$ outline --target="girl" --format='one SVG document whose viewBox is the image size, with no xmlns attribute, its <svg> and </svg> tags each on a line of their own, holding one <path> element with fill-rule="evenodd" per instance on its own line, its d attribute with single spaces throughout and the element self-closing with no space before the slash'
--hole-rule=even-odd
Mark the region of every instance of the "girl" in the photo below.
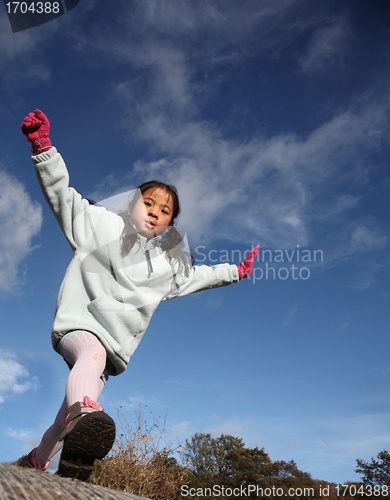
<svg viewBox="0 0 390 500">
<path fill-rule="evenodd" d="M 18 461 L 19 465 L 44 470 L 48 468 L 50 459 L 62 448 L 58 474 L 83 480 L 88 479 L 92 471 L 94 460 L 103 458 L 111 450 L 115 437 L 115 423 L 97 402 L 109 375 L 117 376 L 125 370 L 146 329 L 157 306 L 162 301 L 207 289 L 232 284 L 250 275 L 259 246 L 254 247 L 243 262 L 238 266 L 226 263 L 211 267 L 193 265 L 183 237 L 173 225 L 180 211 L 179 199 L 175 187 L 156 181 L 144 183 L 132 196 L 124 213 L 117 214 L 84 198 L 68 185 L 68 174 L 64 161 L 50 141 L 50 124 L 43 111 L 37 110 L 25 117 L 21 127 L 32 147 L 32 158 L 43 193 L 74 252 L 74 256 L 67 270 L 59 292 L 52 332 L 52 346 L 64 359 L 71 369 L 66 384 L 65 398 L 53 424 L 44 434 L 39 446 Z"/>
</svg>

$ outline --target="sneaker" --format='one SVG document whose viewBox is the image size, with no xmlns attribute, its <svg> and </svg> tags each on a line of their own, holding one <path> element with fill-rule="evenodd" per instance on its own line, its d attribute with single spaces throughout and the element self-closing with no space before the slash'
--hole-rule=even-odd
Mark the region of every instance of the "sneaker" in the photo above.
<svg viewBox="0 0 390 500">
<path fill-rule="evenodd" d="M 22 456 L 16 463 L 16 465 L 24 467 L 36 469 L 42 471 L 46 471 L 49 466 L 50 462 L 51 461 L 47 461 L 44 465 L 39 464 L 35 457 L 37 448 L 35 448 L 27 455 Z"/>
<path fill-rule="evenodd" d="M 96 402 L 91 401 L 89 398 L 85 397 L 83 402 L 78 402 L 72 405 L 68 410 L 68 414 L 65 421 L 66 427 L 60 438 L 64 442 L 58 469 L 57 474 L 64 477 L 68 477 L 84 481 L 88 480 L 93 470 L 95 460 L 104 458 L 110 451 L 114 442 L 116 433 L 115 424 L 112 418 L 104 412 L 102 407 Z"/>
</svg>

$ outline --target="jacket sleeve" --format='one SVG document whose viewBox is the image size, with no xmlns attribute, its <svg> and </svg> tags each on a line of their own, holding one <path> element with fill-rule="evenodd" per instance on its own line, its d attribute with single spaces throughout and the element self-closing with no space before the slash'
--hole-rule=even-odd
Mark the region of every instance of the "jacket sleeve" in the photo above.
<svg viewBox="0 0 390 500">
<path fill-rule="evenodd" d="M 45 197 L 69 243 L 74 250 L 88 242 L 94 242 L 93 245 L 97 246 L 105 243 L 102 234 L 101 228 L 108 227 L 113 229 L 120 224 L 119 219 L 115 214 L 109 213 L 102 207 L 91 207 L 88 201 L 81 196 L 76 190 L 69 186 L 69 175 L 64 160 L 54 147 L 48 151 L 32 157 L 35 166 L 37 177 Z M 107 224 L 107 218 L 117 219 L 116 224 L 113 220 L 111 224 Z M 101 241 L 97 241 L 97 233 Z M 109 239 L 107 234 L 106 239 Z"/>
<path fill-rule="evenodd" d="M 67 239 L 74 250 L 77 246 L 74 235 L 73 228 L 73 222 L 76 216 L 83 210 L 83 205 L 88 204 L 87 200 L 83 200 L 82 196 L 73 189 L 69 187 L 69 175 L 64 160 L 54 147 L 48 151 L 32 157 L 35 166 L 37 177 L 45 197 Z"/>
<path fill-rule="evenodd" d="M 226 263 L 210 266 L 203 265 L 201 266 L 194 265 L 191 269 L 190 274 L 186 281 L 173 293 L 165 298 L 164 300 L 185 296 L 193 293 L 222 286 L 230 285 L 239 281 L 237 266 Z"/>
</svg>

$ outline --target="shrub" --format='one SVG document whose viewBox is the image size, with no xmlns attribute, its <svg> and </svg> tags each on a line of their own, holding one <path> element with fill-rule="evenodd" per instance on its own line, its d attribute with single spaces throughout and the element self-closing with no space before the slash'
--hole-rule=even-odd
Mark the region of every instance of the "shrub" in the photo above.
<svg viewBox="0 0 390 500">
<path fill-rule="evenodd" d="M 171 500 L 180 497 L 180 487 L 187 482 L 187 470 L 180 466 L 174 456 L 180 447 L 174 448 L 170 445 L 162 446 L 162 439 L 165 432 L 165 426 L 161 426 L 159 420 L 154 419 L 152 425 L 148 426 L 142 411 L 139 407 L 136 413 L 136 421 L 134 426 L 129 425 L 124 419 L 122 414 L 119 415 L 120 433 L 109 456 L 96 464 L 90 482 L 116 490 L 124 491 L 155 500 Z"/>
</svg>

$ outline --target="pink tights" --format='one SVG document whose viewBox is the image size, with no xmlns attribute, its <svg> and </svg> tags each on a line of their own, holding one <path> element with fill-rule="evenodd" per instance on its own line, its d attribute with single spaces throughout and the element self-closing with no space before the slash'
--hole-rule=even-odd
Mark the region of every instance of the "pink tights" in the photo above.
<svg viewBox="0 0 390 500">
<path fill-rule="evenodd" d="M 106 362 L 106 352 L 103 346 L 97 338 L 89 332 L 80 330 L 72 332 L 65 337 L 63 342 L 61 354 L 68 363 L 73 366 L 69 374 L 66 384 L 66 391 L 64 400 L 54 422 L 51 426 L 45 433 L 36 451 L 35 457 L 38 462 L 43 465 L 62 448 L 62 442 L 59 442 L 59 437 L 64 429 L 65 419 L 68 408 L 74 403 L 83 400 L 84 396 L 88 396 L 92 401 L 97 401 L 104 387 L 104 383 L 101 377 L 105 368 Z"/>
</svg>

